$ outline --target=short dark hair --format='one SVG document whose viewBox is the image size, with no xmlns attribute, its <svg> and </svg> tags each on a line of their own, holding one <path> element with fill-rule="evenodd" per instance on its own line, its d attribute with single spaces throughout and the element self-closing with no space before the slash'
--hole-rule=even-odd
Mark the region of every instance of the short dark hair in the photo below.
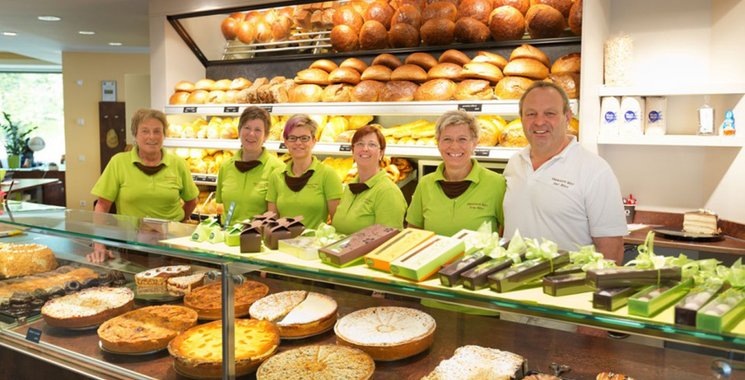
<svg viewBox="0 0 745 380">
<path fill-rule="evenodd" d="M 541 88 L 551 88 L 557 91 L 562 98 L 563 104 L 563 112 L 566 112 L 570 110 L 569 99 L 565 91 L 558 85 L 552 82 L 540 81 L 534 81 L 532 85 L 527 89 L 521 97 L 519 103 L 519 113 L 521 118 L 523 114 L 523 106 L 524 100 L 530 92 L 536 89 Z"/>
<path fill-rule="evenodd" d="M 253 106 L 249 106 L 242 112 L 239 120 L 238 127 L 239 132 L 248 121 L 255 120 L 261 120 L 264 124 L 265 134 L 268 135 L 270 131 L 271 125 L 271 117 L 269 113 L 264 109 L 259 107 Z"/>
<path fill-rule="evenodd" d="M 315 140 L 318 129 L 317 123 L 307 115 L 303 114 L 295 114 L 286 121 L 285 126 L 283 132 L 283 136 L 286 140 L 292 130 L 297 127 L 305 127 L 310 129 L 312 139 Z"/>
</svg>

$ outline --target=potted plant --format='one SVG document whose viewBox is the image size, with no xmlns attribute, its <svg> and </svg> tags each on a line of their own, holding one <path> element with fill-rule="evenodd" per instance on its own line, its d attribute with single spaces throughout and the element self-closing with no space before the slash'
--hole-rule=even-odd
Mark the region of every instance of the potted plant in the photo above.
<svg viewBox="0 0 745 380">
<path fill-rule="evenodd" d="M 36 126 L 23 130 L 21 128 L 18 124 L 14 124 L 9 114 L 3 111 L 3 116 L 7 124 L 0 121 L 0 126 L 4 133 L 4 143 L 8 158 L 8 167 L 13 168 L 18 168 L 20 165 L 20 158 L 27 146 L 28 139 L 28 135 L 38 128 Z"/>
</svg>

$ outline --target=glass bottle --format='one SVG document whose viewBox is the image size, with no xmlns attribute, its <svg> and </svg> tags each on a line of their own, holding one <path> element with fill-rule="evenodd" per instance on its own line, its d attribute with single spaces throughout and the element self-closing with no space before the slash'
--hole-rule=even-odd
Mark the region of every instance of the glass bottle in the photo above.
<svg viewBox="0 0 745 380">
<path fill-rule="evenodd" d="M 699 127 L 698 134 L 701 135 L 715 135 L 714 126 L 714 110 L 709 104 L 709 97 L 707 94 L 704 98 L 704 104 L 698 108 L 698 123 Z"/>
</svg>

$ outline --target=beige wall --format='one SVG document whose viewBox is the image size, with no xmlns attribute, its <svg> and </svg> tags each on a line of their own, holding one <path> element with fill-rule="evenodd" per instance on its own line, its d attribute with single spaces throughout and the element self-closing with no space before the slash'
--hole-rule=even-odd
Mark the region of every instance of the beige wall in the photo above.
<svg viewBox="0 0 745 380">
<path fill-rule="evenodd" d="M 132 93 L 138 89 L 125 89 L 127 75 L 149 75 L 150 57 L 146 54 L 62 53 L 66 158 L 66 195 L 67 207 L 91 210 L 94 197 L 89 194 L 100 173 L 99 148 L 98 104 L 101 99 L 101 80 L 115 80 L 117 84 L 117 101 L 125 101 L 125 93 L 127 98 L 135 98 L 139 95 Z M 138 96 L 146 97 L 140 105 L 150 103 L 148 90 Z"/>
</svg>

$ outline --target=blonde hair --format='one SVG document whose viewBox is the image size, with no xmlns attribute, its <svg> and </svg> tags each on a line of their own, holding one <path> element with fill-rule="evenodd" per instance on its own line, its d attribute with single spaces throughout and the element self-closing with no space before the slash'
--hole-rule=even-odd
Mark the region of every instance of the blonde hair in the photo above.
<svg viewBox="0 0 745 380">
<path fill-rule="evenodd" d="M 475 118 L 464 111 L 460 110 L 454 110 L 443 113 L 437 120 L 435 127 L 435 136 L 437 141 L 445 127 L 453 125 L 458 125 L 462 124 L 468 126 L 469 129 L 474 139 L 478 139 L 480 130 L 476 122 Z"/>
<path fill-rule="evenodd" d="M 139 126 L 143 122 L 148 119 L 154 119 L 160 121 L 163 126 L 164 130 L 164 134 L 166 134 L 168 127 L 168 122 L 166 116 L 163 112 L 153 109 L 140 109 L 134 113 L 131 120 L 131 131 L 133 136 L 136 136 Z"/>
</svg>

